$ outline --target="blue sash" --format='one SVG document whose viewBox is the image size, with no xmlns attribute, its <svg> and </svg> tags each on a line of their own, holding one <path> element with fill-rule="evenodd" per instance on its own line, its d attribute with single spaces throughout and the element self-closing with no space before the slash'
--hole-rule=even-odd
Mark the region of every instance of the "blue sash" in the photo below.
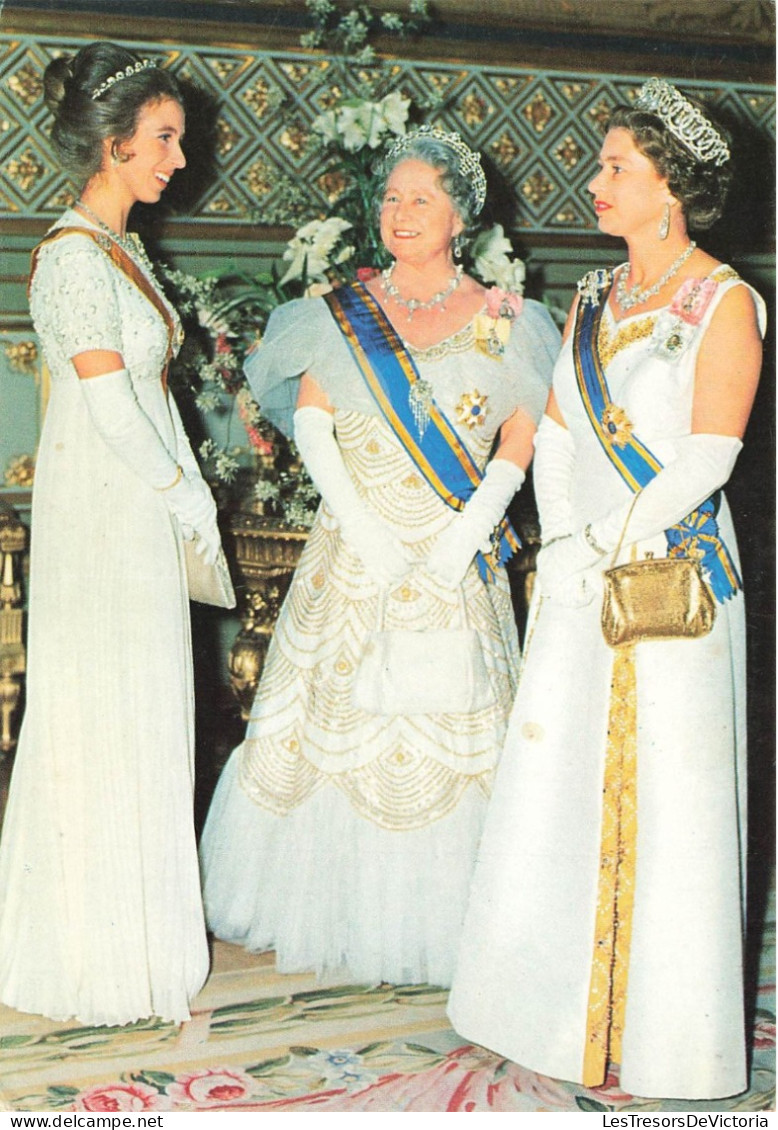
<svg viewBox="0 0 778 1130">
<path fill-rule="evenodd" d="M 452 508 L 461 511 L 484 477 L 453 427 L 433 400 L 429 408 L 429 422 L 421 433 L 413 415 L 409 396 L 412 386 L 421 379 L 412 359 L 376 301 L 361 283 L 357 282 L 350 286 L 338 288 L 323 296 L 348 345 L 356 363 L 383 416 L 423 477 L 441 499 Z M 485 582 L 494 582 L 496 568 L 505 563 L 521 544 L 507 519 L 503 519 L 492 534 L 492 550 L 477 553 L 478 571 Z"/>
<path fill-rule="evenodd" d="M 597 350 L 598 332 L 612 282 L 610 271 L 592 271 L 579 283 L 580 299 L 576 319 L 573 344 L 574 365 L 580 394 L 588 417 L 606 455 L 632 491 L 636 492 L 649 483 L 662 468 L 662 464 L 632 432 L 632 427 L 623 410 L 613 404 Z M 683 520 L 665 531 L 669 556 L 690 556 L 700 560 L 706 582 L 717 600 L 722 603 L 742 588 L 742 582 L 727 547 L 720 537 L 716 520 L 721 492 L 716 492 Z"/>
</svg>

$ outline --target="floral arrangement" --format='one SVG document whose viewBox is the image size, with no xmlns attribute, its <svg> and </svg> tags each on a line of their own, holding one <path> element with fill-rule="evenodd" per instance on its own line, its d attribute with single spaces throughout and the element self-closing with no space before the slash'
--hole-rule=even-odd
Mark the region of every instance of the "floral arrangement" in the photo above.
<svg viewBox="0 0 778 1130">
<path fill-rule="evenodd" d="M 200 278 L 165 267 L 160 268 L 189 332 L 171 377 L 179 389 L 192 394 L 212 436 L 199 445 L 200 456 L 222 502 L 251 507 L 297 528 L 311 526 L 319 495 L 308 478 L 294 446 L 271 426 L 254 400 L 242 373 L 246 354 L 259 339 L 273 308 L 294 298 L 318 295 L 358 278 L 366 280 L 391 261 L 380 239 L 373 187 L 373 167 L 380 149 L 407 130 L 412 101 L 396 89 L 380 94 L 380 81 L 365 82 L 369 98 L 342 98 L 313 120 L 314 144 L 321 149 L 325 164 L 325 181 L 332 186 L 329 214 L 302 218 L 277 263 L 251 277 L 232 272 Z M 478 235 L 467 253 L 467 270 L 492 288 L 475 331 L 480 345 L 491 353 L 500 353 L 510 331 L 510 320 L 520 312 L 525 271 L 523 262 L 512 255 L 511 244 L 500 224 Z M 411 0 L 411 17 L 405 21 L 394 13 L 375 18 L 364 5 L 340 16 L 332 0 L 305 0 L 315 28 L 303 38 L 303 46 L 318 47 L 329 40 L 356 63 L 373 63 L 375 57 L 366 40 L 375 26 L 402 34 L 418 29 L 427 18 L 426 0 Z M 238 440 L 234 435 L 234 423 L 239 425 Z"/>
<path fill-rule="evenodd" d="M 4 474 L 5 485 L 29 488 L 33 485 L 35 466 L 35 456 L 28 454 L 11 457 L 7 463 Z"/>
</svg>

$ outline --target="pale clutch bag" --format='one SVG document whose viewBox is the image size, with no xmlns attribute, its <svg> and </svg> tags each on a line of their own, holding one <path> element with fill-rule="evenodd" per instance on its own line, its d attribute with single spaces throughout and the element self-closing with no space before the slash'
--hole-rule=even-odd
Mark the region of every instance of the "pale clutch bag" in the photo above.
<svg viewBox="0 0 778 1130">
<path fill-rule="evenodd" d="M 441 713 L 472 713 L 494 704 L 494 695 L 478 632 L 468 625 L 464 596 L 460 588 L 459 599 L 462 628 L 424 630 L 384 629 L 386 591 L 379 599 L 377 628 L 368 635 L 352 688 L 352 706 L 371 714 L 394 715 L 411 715 Z"/>
<path fill-rule="evenodd" d="M 197 551 L 198 540 L 196 536 L 183 542 L 189 595 L 190 600 L 232 610 L 236 605 L 236 598 L 224 550 L 220 548 L 216 561 L 209 565 Z"/>
</svg>

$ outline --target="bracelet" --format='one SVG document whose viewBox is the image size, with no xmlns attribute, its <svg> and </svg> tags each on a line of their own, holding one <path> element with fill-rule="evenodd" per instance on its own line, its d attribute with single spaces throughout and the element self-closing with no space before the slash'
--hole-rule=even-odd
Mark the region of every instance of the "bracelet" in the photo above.
<svg viewBox="0 0 778 1130">
<path fill-rule="evenodd" d="M 541 541 L 541 549 L 546 549 L 555 543 L 564 540 L 566 540 L 572 537 L 572 533 L 568 533 L 563 535 L 559 535 L 552 538 L 545 542 Z"/>
<path fill-rule="evenodd" d="M 583 532 L 585 540 L 591 549 L 599 556 L 604 556 L 608 551 L 600 546 L 593 534 L 591 527 L 591 524 L 587 524 Z"/>
<path fill-rule="evenodd" d="M 176 475 L 172 482 L 166 486 L 157 488 L 155 488 L 157 491 L 162 492 L 168 491 L 177 485 L 183 477 L 183 471 L 181 466 L 177 465 Z"/>
</svg>

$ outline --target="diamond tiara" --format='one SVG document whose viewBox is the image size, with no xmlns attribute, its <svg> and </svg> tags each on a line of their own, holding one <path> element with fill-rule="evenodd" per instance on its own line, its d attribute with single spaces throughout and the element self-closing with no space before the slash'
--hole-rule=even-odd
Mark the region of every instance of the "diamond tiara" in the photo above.
<svg viewBox="0 0 778 1130">
<path fill-rule="evenodd" d="M 149 59 L 145 59 L 117 72 L 105 80 L 101 85 L 94 89 L 91 96 L 92 100 L 97 100 L 110 88 L 118 82 L 133 75 L 141 72 L 146 69 L 156 67 L 156 63 Z"/>
<path fill-rule="evenodd" d="M 702 163 L 714 162 L 718 167 L 730 159 L 730 150 L 724 139 L 707 118 L 672 85 L 663 79 L 651 78 L 645 82 L 634 101 L 634 108 L 648 111 L 660 118 L 668 130 Z"/>
<path fill-rule="evenodd" d="M 471 182 L 474 215 L 479 214 L 486 200 L 486 179 L 481 164 L 480 154 L 471 150 L 456 132 L 447 132 L 440 128 L 427 125 L 423 125 L 400 136 L 389 149 L 386 155 L 387 159 L 393 159 L 400 156 L 407 151 L 415 140 L 427 138 L 440 142 L 452 150 L 458 159 L 459 171 L 462 176 Z"/>
</svg>

